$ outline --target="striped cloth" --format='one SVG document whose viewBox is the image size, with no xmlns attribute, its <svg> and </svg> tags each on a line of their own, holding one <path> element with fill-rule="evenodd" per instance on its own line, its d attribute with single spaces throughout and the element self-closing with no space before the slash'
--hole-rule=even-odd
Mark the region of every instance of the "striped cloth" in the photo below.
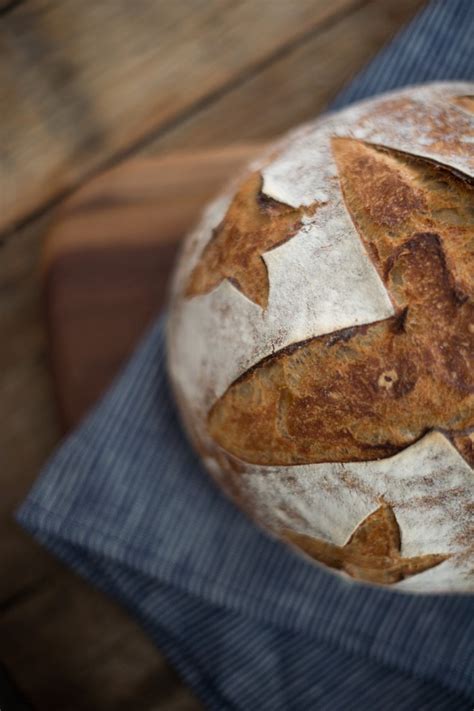
<svg viewBox="0 0 474 711">
<path fill-rule="evenodd" d="M 348 581 L 312 564 L 258 529 L 228 501 L 203 471 L 181 432 L 169 393 L 164 366 L 163 322 L 154 326 L 113 388 L 81 427 L 56 452 L 18 514 L 20 522 L 59 557 L 130 610 L 209 710 L 278 711 L 337 710 L 432 711 L 471 710 L 474 700 L 474 596 L 413 595 Z M 421 80 L 473 78 L 474 1 L 470 0 L 442 0 L 430 5 L 338 98 L 335 107 L 384 90 Z"/>
</svg>

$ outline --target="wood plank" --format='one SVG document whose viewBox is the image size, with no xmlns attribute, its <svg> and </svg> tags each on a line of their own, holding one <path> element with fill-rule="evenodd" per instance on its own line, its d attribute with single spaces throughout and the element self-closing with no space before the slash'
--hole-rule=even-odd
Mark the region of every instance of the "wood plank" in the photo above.
<svg viewBox="0 0 474 711">
<path fill-rule="evenodd" d="M 5 238 L 0 249 L 0 408 L 0 614 L 0 657 L 18 686 L 38 711 L 89 711 L 95 709 L 102 711 L 130 708 L 148 711 L 163 709 L 190 711 L 201 707 L 136 623 L 111 601 L 91 588 L 62 566 L 15 524 L 12 516 L 59 437 L 59 432 L 48 364 L 45 329 L 42 317 L 38 263 L 42 235 L 49 223 L 48 216 Z"/>
<path fill-rule="evenodd" d="M 165 129 L 193 110 L 197 103 L 211 100 L 233 82 L 242 80 L 278 55 L 285 53 L 331 18 L 336 19 L 341 12 L 359 4 L 361 0 L 300 0 L 296 3 L 244 0 L 183 0 L 179 2 L 155 2 L 151 0 L 113 0 L 51 3 L 46 0 L 30 0 L 5 14 L 0 33 L 0 104 L 2 108 L 0 170 L 2 201 L 0 228 L 19 220 L 75 185 L 89 173 L 153 132 Z"/>
<path fill-rule="evenodd" d="M 1 15 L 5 14 L 13 9 L 20 4 L 20 3 L 26 1 L 24 0 L 0 0 L 0 15 Z"/>
<path fill-rule="evenodd" d="M 228 144 L 239 141 L 262 141 L 281 134 L 298 124 L 312 119 L 325 110 L 333 98 L 414 15 L 425 4 L 426 0 L 372 0 L 348 13 L 336 23 L 308 37 L 290 52 L 250 78 L 245 83 L 226 93 L 210 105 L 199 110 L 144 148 L 146 154 L 175 150 Z"/>
<path fill-rule="evenodd" d="M 77 424 L 105 390 L 131 353 L 146 328 L 166 302 L 169 280 L 179 242 L 197 219 L 205 203 L 235 174 L 255 156 L 258 150 L 255 146 L 237 146 L 229 148 L 173 155 L 160 158 L 129 161 L 90 182 L 67 201 L 48 235 L 45 247 L 44 278 L 51 359 L 63 426 L 69 429 Z"/>
<path fill-rule="evenodd" d="M 52 572 L 48 578 L 26 588 L 11 605 L 0 610 L 0 657 L 21 691 L 38 711 L 118 711 L 116 709 L 151 710 L 196 711 L 202 707 L 179 681 L 176 674 L 137 625 L 111 601 L 87 585 L 74 575 L 51 564 Z"/>
</svg>

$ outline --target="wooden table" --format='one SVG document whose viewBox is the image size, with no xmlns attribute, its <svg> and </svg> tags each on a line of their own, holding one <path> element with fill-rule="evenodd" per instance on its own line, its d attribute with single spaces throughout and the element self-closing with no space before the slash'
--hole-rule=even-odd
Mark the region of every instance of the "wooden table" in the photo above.
<svg viewBox="0 0 474 711">
<path fill-rule="evenodd" d="M 137 626 L 122 610 L 56 562 L 16 526 L 11 516 L 60 436 L 48 367 L 47 343 L 42 320 L 38 263 L 42 236 L 65 196 L 97 172 L 139 154 L 156 154 L 174 150 L 265 140 L 321 112 L 336 93 L 423 4 L 423 0 L 199 0 L 80 0 L 0 0 L 0 599 L 0 659 L 36 709 L 50 711 L 196 709 L 200 706 Z"/>
</svg>

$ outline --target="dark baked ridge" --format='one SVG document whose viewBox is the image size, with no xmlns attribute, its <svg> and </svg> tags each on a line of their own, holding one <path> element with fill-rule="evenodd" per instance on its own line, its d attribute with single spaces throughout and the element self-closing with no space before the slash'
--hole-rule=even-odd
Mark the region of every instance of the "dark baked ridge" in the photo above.
<svg viewBox="0 0 474 711">
<path fill-rule="evenodd" d="M 261 192 L 262 180 L 261 174 L 257 172 L 250 175 L 237 192 L 232 201 L 223 220 L 214 231 L 189 279 L 185 294 L 188 298 L 210 292 L 224 280 L 228 279 L 251 300 L 263 308 L 267 307 L 269 288 L 268 275 L 262 254 L 290 239 L 300 228 L 303 215 L 312 213 L 318 204 L 304 208 L 294 208 L 267 197 Z"/>
<path fill-rule="evenodd" d="M 281 465 L 334 461 L 364 461 L 391 456 L 435 428 L 444 431 L 467 459 L 472 442 L 469 435 L 474 425 L 472 354 L 474 350 L 474 314 L 472 295 L 474 216 L 474 190 L 470 179 L 432 161 L 346 138 L 335 138 L 332 143 L 346 205 L 362 239 L 386 285 L 396 309 L 396 316 L 380 322 L 329 334 L 287 348 L 262 361 L 236 381 L 215 404 L 207 418 L 210 434 L 223 448 L 246 462 Z"/>
</svg>

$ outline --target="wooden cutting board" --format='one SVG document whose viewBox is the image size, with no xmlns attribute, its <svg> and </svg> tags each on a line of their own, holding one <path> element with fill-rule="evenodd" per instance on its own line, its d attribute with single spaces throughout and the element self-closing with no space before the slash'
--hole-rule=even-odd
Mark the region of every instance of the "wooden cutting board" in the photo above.
<svg viewBox="0 0 474 711">
<path fill-rule="evenodd" d="M 45 240 L 42 270 L 51 364 L 62 424 L 66 430 L 76 425 L 106 389 L 129 356 L 151 321 L 164 306 L 170 276 L 180 241 L 197 220 L 205 203 L 212 198 L 228 179 L 253 158 L 261 146 L 240 145 L 227 148 L 176 154 L 154 159 L 139 159 L 127 162 L 93 179 L 65 202 Z"/>
</svg>

